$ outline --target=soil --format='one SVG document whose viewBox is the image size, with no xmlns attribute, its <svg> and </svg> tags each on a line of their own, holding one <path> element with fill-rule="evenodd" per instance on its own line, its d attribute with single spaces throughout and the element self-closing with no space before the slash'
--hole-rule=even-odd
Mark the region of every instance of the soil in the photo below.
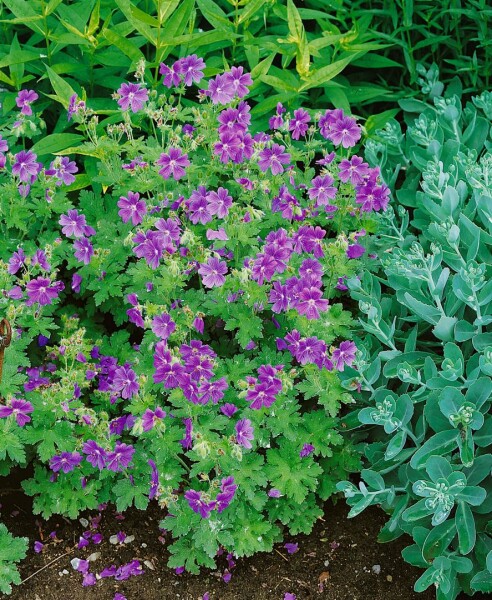
<svg viewBox="0 0 492 600">
<path fill-rule="evenodd" d="M 433 590 L 417 595 L 412 586 L 422 572 L 404 562 L 399 552 L 410 540 L 401 538 L 389 544 L 378 544 L 375 537 L 385 521 L 385 515 L 374 506 L 354 519 L 346 520 L 347 506 L 342 499 L 334 506 L 330 501 L 326 505 L 325 516 L 317 522 L 311 534 L 288 537 L 270 553 L 237 560 L 229 584 L 221 578 L 227 566 L 225 555 L 219 558 L 220 569 L 215 572 L 203 572 L 198 576 L 185 574 L 177 575 L 166 566 L 168 540 L 162 537 L 157 525 L 164 515 L 157 504 L 152 504 L 146 513 L 131 509 L 122 517 L 110 506 L 103 511 L 99 529 L 104 538 L 101 544 L 81 549 L 74 548 L 83 532 L 88 529 L 87 523 L 54 517 L 45 523 L 30 513 L 30 500 L 20 494 L 2 495 L 1 519 L 13 534 L 30 537 L 28 557 L 21 563 L 20 570 L 24 583 L 15 588 L 10 600 L 112 600 L 117 591 L 130 600 L 201 600 L 207 591 L 211 600 L 283 600 L 286 591 L 295 594 L 298 600 L 320 599 L 341 600 L 385 600 L 389 598 L 430 600 L 435 597 Z M 73 569 L 70 562 L 74 557 L 85 558 L 96 552 L 102 554 L 91 563 L 91 571 L 98 573 L 106 566 L 123 564 L 135 559 L 141 561 L 145 573 L 120 582 L 105 577 L 92 587 L 82 587 L 82 575 Z M 112 545 L 108 539 L 120 531 L 136 538 L 130 544 Z M 287 542 L 298 543 L 299 550 L 289 555 L 283 544 Z M 37 555 L 32 548 L 36 540 L 45 542 L 44 550 Z M 56 539 L 49 538 L 52 531 L 56 531 Z M 98 512 L 84 515 L 88 519 Z"/>
</svg>

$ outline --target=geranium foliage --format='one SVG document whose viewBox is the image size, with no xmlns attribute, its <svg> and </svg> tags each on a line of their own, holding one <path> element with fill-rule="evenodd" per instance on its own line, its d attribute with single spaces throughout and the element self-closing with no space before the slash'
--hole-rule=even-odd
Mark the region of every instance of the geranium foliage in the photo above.
<svg viewBox="0 0 492 600">
<path fill-rule="evenodd" d="M 122 81 L 115 92 L 113 114 L 101 121 L 85 99 L 76 96 L 58 75 L 57 87 L 77 132 L 39 137 L 43 126 L 34 89 L 18 94 L 18 109 L 3 126 L 0 210 L 7 216 L 1 243 L 0 286 L 4 291 L 0 303 L 14 330 L 13 345 L 8 349 L 0 391 L 1 473 L 33 461 L 35 474 L 23 483 L 37 513 L 75 515 L 111 500 L 121 511 L 133 505 L 143 510 L 153 498 L 163 507 L 163 527 L 174 537 L 169 565 L 197 572 L 201 566 L 214 567 L 216 554 L 224 548 L 238 557 L 273 548 L 286 526 L 291 533 L 309 532 L 337 481 L 359 467 L 358 451 L 340 435 L 339 411 L 353 400 L 340 384 L 339 373 L 354 363 L 356 347 L 351 338 L 352 316 L 344 307 L 346 280 L 372 261 L 368 238 L 375 225 L 374 214 L 387 207 L 389 191 L 379 180 L 379 171 L 351 152 L 363 133 L 356 120 L 338 109 L 315 113 L 301 108 L 289 114 L 279 103 L 267 133 L 256 129 L 246 97 L 253 79 L 239 66 L 204 81 L 204 61 L 193 54 L 159 68 L 162 78 L 154 88 L 146 87 L 145 64 L 140 62 L 133 81 Z M 200 106 L 187 100 L 197 95 Z"/>
</svg>

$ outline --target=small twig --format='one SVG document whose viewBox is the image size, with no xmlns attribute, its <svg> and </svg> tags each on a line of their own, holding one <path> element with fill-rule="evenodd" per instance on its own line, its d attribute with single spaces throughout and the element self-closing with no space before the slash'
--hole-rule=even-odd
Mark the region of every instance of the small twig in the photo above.
<svg viewBox="0 0 492 600">
<path fill-rule="evenodd" d="M 10 488 L 4 489 L 0 491 L 0 496 L 4 495 L 8 495 L 15 492 L 22 492 L 23 490 L 23 489 L 19 487 L 20 488 Z"/>
<path fill-rule="evenodd" d="M 279 551 L 275 548 L 275 551 L 287 562 L 289 562 L 287 558 Z"/>
<path fill-rule="evenodd" d="M 54 559 L 50 562 L 39 569 L 23 580 L 21 581 L 19 585 L 21 585 L 26 582 L 33 577 L 59 560 L 64 557 L 72 553 L 76 546 L 75 546 L 65 553 Z"/>
</svg>

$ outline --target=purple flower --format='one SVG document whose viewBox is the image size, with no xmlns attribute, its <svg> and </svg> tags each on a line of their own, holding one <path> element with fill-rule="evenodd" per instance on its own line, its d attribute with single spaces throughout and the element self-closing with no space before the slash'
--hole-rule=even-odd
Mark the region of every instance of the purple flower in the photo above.
<svg viewBox="0 0 492 600">
<path fill-rule="evenodd" d="M 326 311 L 328 307 L 328 300 L 322 298 L 322 292 L 317 288 L 311 287 L 309 288 L 303 288 L 298 295 L 298 298 L 296 304 L 296 309 L 300 315 L 306 315 L 308 320 L 312 320 L 319 319 L 320 316 L 319 311 Z"/>
<path fill-rule="evenodd" d="M 31 259 L 31 262 L 32 266 L 39 265 L 42 269 L 46 271 L 50 271 L 51 268 L 47 260 L 46 254 L 41 250 L 37 250 L 34 254 Z"/>
<path fill-rule="evenodd" d="M 386 185 L 378 186 L 374 181 L 369 181 L 364 184 L 356 187 L 356 203 L 360 205 L 360 210 L 364 212 L 386 210 L 390 197 L 390 190 Z"/>
<path fill-rule="evenodd" d="M 0 153 L 4 153 L 8 151 L 8 145 L 7 141 L 3 139 L 1 135 L 0 136 Z M 3 164 L 2 168 L 4 166 Z"/>
<path fill-rule="evenodd" d="M 138 393 L 139 389 L 139 386 L 135 372 L 131 369 L 129 365 L 125 363 L 125 365 L 117 368 L 114 373 L 112 388 L 113 391 L 120 392 L 123 399 L 129 399 Z"/>
<path fill-rule="evenodd" d="M 159 173 L 164 179 L 168 179 L 172 175 L 176 181 L 185 176 L 185 168 L 190 165 L 187 153 L 183 155 L 181 149 L 172 147 L 167 154 L 163 152 L 155 164 L 163 168 L 159 169 Z"/>
<path fill-rule="evenodd" d="M 332 111 L 327 111 L 321 118 L 319 122 L 321 135 L 331 141 L 336 145 L 342 145 L 343 148 L 348 148 L 354 146 L 361 137 L 361 129 L 357 124 L 354 118 L 344 115 L 342 109 L 337 109 Z"/>
<path fill-rule="evenodd" d="M 133 242 L 137 244 L 133 250 L 137 257 L 144 258 L 149 266 L 153 269 L 157 269 L 158 265 L 163 253 L 166 240 L 161 232 L 149 230 L 143 233 L 141 232 L 137 233 L 133 238 Z"/>
<path fill-rule="evenodd" d="M 89 440 L 83 444 L 82 452 L 86 455 L 86 460 L 94 467 L 98 467 L 101 471 L 105 466 L 106 460 L 107 458 L 106 451 L 93 440 Z"/>
<path fill-rule="evenodd" d="M 215 502 L 213 501 L 208 503 L 202 499 L 201 492 L 193 490 L 189 490 L 185 492 L 184 496 L 192 510 L 203 518 L 209 518 L 212 510 L 215 508 Z"/>
<path fill-rule="evenodd" d="M 206 66 L 202 58 L 196 57 L 198 55 L 194 54 L 183 58 L 180 61 L 180 68 L 179 72 L 183 75 L 184 84 L 187 86 L 191 86 L 194 82 L 198 84 L 203 77 L 202 69 Z"/>
<path fill-rule="evenodd" d="M 351 367 L 355 359 L 357 348 L 354 342 L 345 340 L 341 343 L 338 349 L 333 352 L 332 357 L 335 362 L 336 369 L 343 372 L 345 364 L 346 365 Z"/>
<path fill-rule="evenodd" d="M 364 162 L 362 158 L 354 154 L 350 159 L 343 159 L 338 166 L 339 170 L 338 176 L 341 181 L 345 183 L 350 180 L 351 184 L 355 186 L 357 185 L 361 185 L 369 172 L 369 165 Z"/>
<path fill-rule="evenodd" d="M 75 162 L 70 160 L 68 157 L 59 157 L 51 162 L 49 170 L 44 171 L 46 176 L 53 176 L 57 179 L 56 184 L 59 187 L 61 184 L 70 185 L 76 180 L 74 174 L 78 172 L 78 168 Z"/>
<path fill-rule="evenodd" d="M 305 443 L 302 448 L 299 454 L 300 457 L 303 458 L 308 456 L 313 452 L 315 448 L 312 444 Z"/>
<path fill-rule="evenodd" d="M 252 446 L 251 442 L 254 438 L 254 429 L 251 425 L 251 421 L 248 419 L 242 419 L 237 422 L 235 427 L 236 435 L 236 439 L 237 443 L 245 448 L 250 449 Z"/>
<path fill-rule="evenodd" d="M 167 340 L 171 334 L 175 331 L 176 327 L 175 322 L 171 319 L 170 315 L 166 313 L 161 313 L 163 314 L 158 315 L 153 319 L 151 327 L 152 330 L 156 336 L 162 339 Z"/>
<path fill-rule="evenodd" d="M 233 66 L 229 72 L 224 73 L 223 77 L 227 83 L 231 85 L 233 90 L 233 94 L 239 98 L 243 97 L 250 92 L 246 86 L 250 86 L 254 83 L 249 73 L 243 73 L 243 67 L 235 67 Z"/>
<path fill-rule="evenodd" d="M 233 499 L 238 486 L 234 482 L 234 478 L 232 475 L 221 480 L 221 484 L 220 491 L 217 495 L 216 500 L 216 504 L 217 512 L 220 513 L 224 510 L 229 506 Z"/>
<path fill-rule="evenodd" d="M 300 137 L 305 135 L 308 129 L 308 124 L 310 121 L 310 117 L 308 112 L 301 108 L 294 111 L 294 118 L 289 121 L 289 129 L 292 133 L 292 138 L 298 140 Z"/>
<path fill-rule="evenodd" d="M 224 275 L 227 273 L 227 267 L 226 263 L 219 260 L 218 258 L 213 257 L 208 260 L 206 264 L 202 264 L 198 270 L 198 272 L 202 277 L 203 286 L 204 285 L 209 288 L 222 286 L 225 281 Z"/>
<path fill-rule="evenodd" d="M 225 403 L 220 409 L 223 414 L 227 417 L 230 418 L 236 413 L 238 409 L 235 405 L 230 403 Z"/>
<path fill-rule="evenodd" d="M 185 436 L 180 442 L 181 446 L 182 444 L 183 449 L 188 450 L 192 447 L 192 435 L 193 427 L 191 418 L 184 418 L 183 421 L 185 425 Z"/>
<path fill-rule="evenodd" d="M 284 595 L 284 599 L 282 600 L 296 600 L 296 595 L 292 593 L 288 592 L 287 591 Z"/>
<path fill-rule="evenodd" d="M 208 240 L 218 240 L 225 241 L 229 240 L 229 238 L 224 228 L 222 227 L 221 227 L 217 230 L 207 229 L 206 234 L 207 241 Z"/>
<path fill-rule="evenodd" d="M 198 223 L 205 224 L 212 220 L 212 216 L 208 204 L 208 200 L 209 194 L 204 186 L 199 186 L 198 189 L 193 191 L 188 201 L 189 209 L 188 217 L 192 223 L 196 224 Z"/>
<path fill-rule="evenodd" d="M 59 455 L 56 455 L 51 458 L 50 463 L 50 467 L 54 472 L 58 472 L 61 470 L 65 473 L 71 472 L 73 470 L 82 462 L 83 458 L 78 452 L 63 452 Z"/>
<path fill-rule="evenodd" d="M 272 498 L 278 498 L 282 496 L 281 491 L 275 488 L 273 488 L 269 490 L 267 495 Z"/>
<path fill-rule="evenodd" d="M 197 332 L 201 334 L 203 334 L 204 330 L 204 323 L 203 318 L 199 317 L 195 317 L 194 321 L 193 321 L 192 325 Z"/>
<path fill-rule="evenodd" d="M 217 217 L 222 219 L 226 217 L 230 208 L 232 204 L 232 198 L 229 194 L 227 189 L 219 187 L 216 193 L 215 191 L 210 192 L 208 199 L 209 203 L 209 211 L 212 215 L 216 215 Z"/>
<path fill-rule="evenodd" d="M 87 229 L 86 217 L 82 214 L 79 214 L 77 209 L 70 209 L 66 215 L 62 214 L 59 220 L 59 224 L 62 225 L 62 233 L 68 237 L 73 236 L 77 238 L 81 238 L 88 234 Z"/>
<path fill-rule="evenodd" d="M 10 405 L 4 406 L 0 406 L 0 418 L 6 418 L 12 415 L 14 415 L 17 423 L 19 427 L 23 427 L 26 424 L 32 420 L 28 415 L 34 411 L 33 405 L 29 402 L 23 399 L 12 398 Z"/>
<path fill-rule="evenodd" d="M 114 600 L 127 600 L 127 599 L 124 595 L 120 593 L 116 593 L 113 599 Z"/>
<path fill-rule="evenodd" d="M 83 238 L 75 240 L 73 244 L 75 250 L 74 255 L 77 260 L 87 265 L 90 263 L 91 258 L 94 254 L 94 250 L 91 242 L 87 238 L 83 237 Z"/>
<path fill-rule="evenodd" d="M 266 148 L 261 151 L 259 155 L 259 160 L 258 164 L 261 171 L 266 172 L 269 168 L 273 175 L 279 174 L 284 171 L 283 165 L 290 162 L 290 155 L 284 152 L 285 147 L 278 144 L 274 143 L 271 148 Z"/>
<path fill-rule="evenodd" d="M 26 304 L 31 305 L 37 302 L 42 306 L 51 304 L 54 299 L 58 297 L 59 292 L 64 288 L 64 284 L 61 282 L 52 283 L 50 279 L 39 276 L 37 278 L 29 281 L 26 286 L 26 291 L 29 299 Z"/>
<path fill-rule="evenodd" d="M 74 275 L 73 273 L 71 285 L 72 289 L 75 293 L 79 293 L 80 291 L 80 285 L 82 281 L 82 277 L 79 274 L 75 273 Z"/>
<path fill-rule="evenodd" d="M 320 206 L 329 204 L 329 200 L 334 199 L 336 195 L 337 189 L 333 184 L 334 180 L 329 174 L 324 176 L 318 176 L 313 179 L 311 183 L 312 187 L 308 189 L 308 194 L 311 199 L 316 198 L 316 206 Z"/>
<path fill-rule="evenodd" d="M 228 131 L 221 134 L 219 142 L 215 143 L 214 148 L 214 154 L 220 156 L 220 160 L 225 164 L 231 160 L 238 163 L 241 151 L 241 138 L 232 131 Z"/>
<path fill-rule="evenodd" d="M 40 163 L 36 162 L 37 155 L 30 151 L 21 151 L 15 155 L 15 161 L 12 167 L 12 173 L 17 176 L 21 182 L 32 183 L 35 179 L 40 169 Z"/>
<path fill-rule="evenodd" d="M 114 450 L 107 453 L 107 469 L 116 472 L 121 471 L 129 465 L 133 457 L 135 450 L 133 446 L 117 441 Z"/>
<path fill-rule="evenodd" d="M 142 416 L 142 421 L 143 431 L 147 432 L 154 428 L 157 422 L 158 422 L 166 416 L 166 412 L 162 408 L 158 406 L 153 412 L 151 409 L 146 409 Z"/>
<path fill-rule="evenodd" d="M 131 219 L 133 226 L 142 223 L 143 217 L 147 212 L 147 207 L 145 201 L 140 199 L 140 194 L 129 191 L 127 196 L 120 196 L 117 206 L 121 209 L 117 212 L 125 224 Z"/>
<path fill-rule="evenodd" d="M 153 460 L 149 459 L 148 464 L 151 468 L 151 486 L 149 492 L 149 500 L 151 500 L 156 496 L 158 492 L 159 480 L 159 476 L 156 464 Z"/>
<path fill-rule="evenodd" d="M 361 257 L 365 252 L 365 247 L 357 243 L 355 244 L 349 245 L 346 252 L 346 256 L 350 259 L 356 259 Z"/>
<path fill-rule="evenodd" d="M 37 100 L 39 97 L 37 93 L 33 90 L 21 90 L 18 94 L 16 98 L 16 103 L 19 108 L 21 108 L 21 114 L 28 116 L 32 115 L 32 110 L 30 104 Z"/>
<path fill-rule="evenodd" d="M 19 248 L 18 250 L 14 252 L 9 260 L 8 265 L 8 273 L 13 275 L 17 273 L 21 268 L 25 264 L 26 256 L 23 249 Z"/>
<path fill-rule="evenodd" d="M 284 546 L 284 547 L 287 551 L 289 554 L 293 554 L 297 552 L 299 548 L 297 543 L 286 543 Z"/>
<path fill-rule="evenodd" d="M 221 75 L 217 75 L 215 79 L 211 79 L 208 84 L 208 94 L 211 98 L 213 104 L 227 104 L 233 100 L 236 92 L 234 81 L 232 76 L 225 74 Z"/>
<path fill-rule="evenodd" d="M 117 91 L 120 97 L 118 100 L 118 104 L 122 110 L 128 110 L 129 107 L 133 113 L 135 113 L 142 109 L 143 105 L 148 99 L 148 91 L 139 84 L 131 83 L 123 83 Z"/>
<path fill-rule="evenodd" d="M 35 553 L 39 553 L 43 550 L 44 546 L 44 544 L 39 541 L 35 541 L 34 544 L 34 549 Z"/>
<path fill-rule="evenodd" d="M 163 74 L 163 83 L 166 87 L 170 88 L 174 86 L 178 86 L 181 82 L 181 60 L 178 60 L 170 67 L 161 62 L 159 71 L 162 76 Z"/>
<path fill-rule="evenodd" d="M 275 396 L 278 391 L 276 387 L 266 382 L 263 382 L 255 385 L 253 389 L 248 389 L 246 396 L 246 400 L 251 401 L 250 408 L 253 409 L 258 410 L 264 407 L 269 408 L 276 400 Z"/>
</svg>

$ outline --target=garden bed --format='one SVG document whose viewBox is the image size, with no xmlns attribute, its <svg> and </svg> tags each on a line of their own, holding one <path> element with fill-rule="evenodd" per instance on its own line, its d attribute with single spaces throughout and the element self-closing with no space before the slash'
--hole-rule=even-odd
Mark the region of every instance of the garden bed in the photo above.
<svg viewBox="0 0 492 600">
<path fill-rule="evenodd" d="M 121 521 L 111 506 L 104 511 L 99 530 L 103 535 L 102 543 L 82 549 L 73 549 L 85 529 L 81 523 L 56 516 L 43 523 L 31 514 L 30 501 L 18 493 L 2 498 L 2 519 L 14 534 L 29 537 L 29 553 L 19 569 L 23 580 L 33 577 L 14 590 L 11 600 L 58 600 L 70 594 L 71 600 L 113 600 L 115 592 L 120 592 L 129 600 L 158 600 L 175 598 L 199 600 L 207 591 L 212 599 L 283 599 L 286 592 L 294 593 L 298 599 L 327 598 L 334 600 L 364 599 L 377 600 L 396 596 L 402 600 L 418 598 L 425 600 L 435 597 L 432 589 L 418 596 L 412 589 L 420 571 L 403 562 L 400 553 L 406 542 L 379 545 L 376 541 L 377 533 L 385 521 L 383 513 L 374 507 L 351 521 L 346 521 L 347 509 L 345 502 L 327 503 L 324 517 L 318 521 L 310 535 L 301 535 L 285 541 L 298 544 L 298 552 L 289 555 L 282 542 L 269 554 L 261 553 L 251 558 L 237 560 L 229 584 L 221 578 L 228 564 L 224 555 L 220 561 L 221 570 L 195 576 L 187 574 L 177 575 L 165 566 L 169 554 L 159 538 L 158 524 L 164 513 L 154 502 L 146 513 L 130 510 Z M 145 573 L 117 583 L 112 579 L 103 579 L 91 587 L 82 587 L 82 575 L 73 569 L 70 562 L 74 557 L 85 558 L 95 552 L 101 553 L 90 569 L 97 572 L 113 564 L 117 566 L 136 559 L 142 564 Z M 112 545 L 108 539 L 120 531 L 136 538 L 128 544 Z M 47 543 L 40 554 L 33 552 L 34 542 L 49 539 L 49 534 L 56 530 L 58 541 Z M 52 566 L 45 566 L 60 557 Z"/>
</svg>

